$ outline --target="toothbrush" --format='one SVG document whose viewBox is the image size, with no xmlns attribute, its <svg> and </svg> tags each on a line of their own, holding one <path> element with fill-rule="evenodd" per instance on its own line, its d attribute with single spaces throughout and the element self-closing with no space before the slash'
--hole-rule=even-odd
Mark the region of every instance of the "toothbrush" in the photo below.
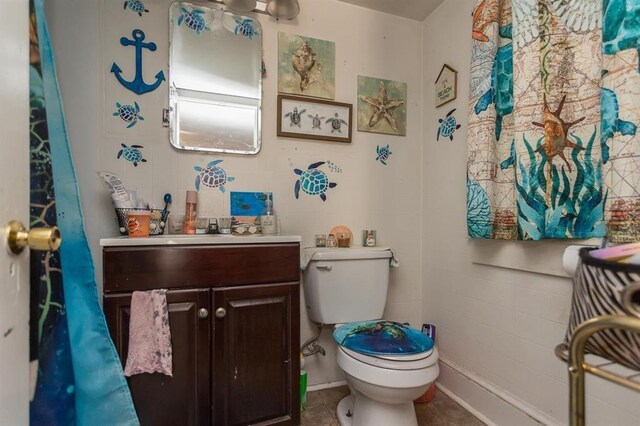
<svg viewBox="0 0 640 426">
<path fill-rule="evenodd" d="M 164 196 L 165 207 L 164 208 L 162 214 L 164 215 L 166 214 L 168 210 L 168 206 L 172 204 L 172 196 L 170 193 L 166 193 Z"/>
</svg>

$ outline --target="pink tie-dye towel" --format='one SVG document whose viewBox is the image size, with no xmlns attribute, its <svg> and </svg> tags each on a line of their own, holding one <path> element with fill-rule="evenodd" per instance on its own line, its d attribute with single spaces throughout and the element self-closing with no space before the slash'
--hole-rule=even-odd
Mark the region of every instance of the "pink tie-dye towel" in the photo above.
<svg viewBox="0 0 640 426">
<path fill-rule="evenodd" d="M 172 377 L 172 350 L 166 290 L 154 290 L 145 292 L 133 292 L 132 296 L 129 333 L 129 344 L 127 360 L 124 372 L 126 376 L 130 376 L 142 373 L 161 373 Z"/>
</svg>

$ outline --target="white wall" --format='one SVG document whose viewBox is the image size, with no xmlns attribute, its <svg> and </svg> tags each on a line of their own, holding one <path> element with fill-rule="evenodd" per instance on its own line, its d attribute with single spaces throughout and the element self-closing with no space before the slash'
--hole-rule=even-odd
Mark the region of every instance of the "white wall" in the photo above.
<svg viewBox="0 0 640 426">
<path fill-rule="evenodd" d="M 157 53 L 145 52 L 144 63 L 147 81 L 161 69 L 167 72 L 168 0 L 144 0 L 150 12 L 141 18 L 122 7 L 123 2 L 114 0 L 90 1 L 59 0 L 50 4 L 50 20 L 59 69 L 59 76 L 85 213 L 87 230 L 97 267 L 97 278 L 101 282 L 101 258 L 98 238 L 117 235 L 109 198 L 94 172 L 106 169 L 117 173 L 145 199 L 160 204 L 165 191 L 174 194 L 174 213 L 184 212 L 184 190 L 194 189 L 195 173 L 192 166 L 223 158 L 222 166 L 237 180 L 228 184 L 224 195 L 216 189 L 200 189 L 201 203 L 216 214 L 229 214 L 229 191 L 272 191 L 284 233 L 303 235 L 303 246 L 312 245 L 314 233 L 327 233 L 332 226 L 344 223 L 354 231 L 357 245 L 361 229 L 378 229 L 378 243 L 393 246 L 402 262 L 401 268 L 392 272 L 392 280 L 386 314 L 388 318 L 420 326 L 421 314 L 421 170 L 422 100 L 420 23 L 384 14 L 333 0 L 301 0 L 301 13 L 295 21 L 278 21 L 261 15 L 264 56 L 268 74 L 264 82 L 262 150 L 257 156 L 202 155 L 178 152 L 170 147 L 167 130 L 160 125 L 161 110 L 168 105 L 167 84 L 147 95 L 137 97 L 116 83 L 109 70 L 114 60 L 128 73 L 132 66 L 132 49 L 119 46 L 120 36 L 129 36 L 134 28 L 144 29 L 148 40 L 158 43 Z M 277 31 L 299 34 L 336 42 L 336 101 L 356 103 L 357 75 L 365 75 L 401 81 L 408 83 L 408 125 L 406 137 L 395 137 L 354 131 L 351 145 L 276 138 Z M 330 173 L 330 178 L 339 185 L 327 193 L 327 201 L 303 195 L 297 201 L 294 197 L 295 168 L 303 169 L 315 161 L 331 160 L 343 169 L 342 173 Z M 335 361 L 335 349 L 329 328 L 325 328 L 322 343 L 327 350 L 327 356 L 308 361 L 310 385 L 342 379 Z M 145 120 L 127 130 L 113 113 L 116 101 L 127 104 L 135 99 L 140 104 Z M 115 158 L 121 143 L 143 145 L 146 162 L 134 167 L 131 163 Z M 393 153 L 387 168 L 376 161 L 376 145 L 390 144 Z M 313 333 L 304 313 L 300 340 L 305 340 Z"/>
<path fill-rule="evenodd" d="M 530 417 L 511 410 L 509 406 L 457 372 L 461 370 L 484 386 L 492 388 L 504 398 L 513 402 L 544 423 L 566 423 L 568 400 L 567 373 L 562 363 L 555 358 L 552 348 L 563 340 L 570 307 L 571 284 L 569 279 L 474 264 L 470 261 L 479 251 L 489 247 L 466 238 L 466 132 L 470 58 L 471 54 L 471 16 L 473 0 L 447 0 L 425 20 L 423 28 L 424 58 L 424 128 L 423 183 L 424 191 L 423 214 L 424 229 L 423 240 L 423 321 L 437 324 L 441 357 L 455 369 L 444 365 L 440 382 L 496 424 L 517 425 L 534 423 Z M 588 420 L 590 425 L 631 425 L 640 423 L 640 408 L 637 403 L 637 394 L 607 383 L 591 381 L 588 387 Z M 458 99 L 442 108 L 434 107 L 434 82 L 444 62 L 458 70 Z M 457 107 L 455 116 L 462 125 L 453 142 L 447 139 L 436 141 L 438 119 Z M 531 256 L 538 259 L 545 258 L 544 248 L 530 246 Z M 557 268 L 560 261 L 558 256 L 546 256 L 549 268 Z"/>
</svg>

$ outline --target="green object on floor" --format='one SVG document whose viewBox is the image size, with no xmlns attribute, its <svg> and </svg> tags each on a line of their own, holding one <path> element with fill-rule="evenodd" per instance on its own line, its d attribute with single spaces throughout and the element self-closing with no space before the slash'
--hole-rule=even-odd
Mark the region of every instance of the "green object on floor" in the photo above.
<svg viewBox="0 0 640 426">
<path fill-rule="evenodd" d="M 306 404 L 307 382 L 307 373 L 305 369 L 305 362 L 304 355 L 300 354 L 300 398 L 301 410 L 306 410 Z"/>
</svg>

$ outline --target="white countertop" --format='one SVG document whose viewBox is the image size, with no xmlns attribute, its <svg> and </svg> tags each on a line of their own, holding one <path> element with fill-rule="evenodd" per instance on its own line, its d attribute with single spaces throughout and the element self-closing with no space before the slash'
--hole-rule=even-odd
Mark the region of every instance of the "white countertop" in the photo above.
<svg viewBox="0 0 640 426">
<path fill-rule="evenodd" d="M 141 238 L 118 237 L 114 238 L 106 238 L 100 239 L 100 246 L 105 247 L 128 246 L 155 246 L 178 245 L 221 245 L 244 244 L 259 244 L 290 243 L 301 242 L 301 236 L 293 235 L 251 235 L 243 236 L 212 234 L 205 234 L 201 235 L 164 235 Z"/>
</svg>

